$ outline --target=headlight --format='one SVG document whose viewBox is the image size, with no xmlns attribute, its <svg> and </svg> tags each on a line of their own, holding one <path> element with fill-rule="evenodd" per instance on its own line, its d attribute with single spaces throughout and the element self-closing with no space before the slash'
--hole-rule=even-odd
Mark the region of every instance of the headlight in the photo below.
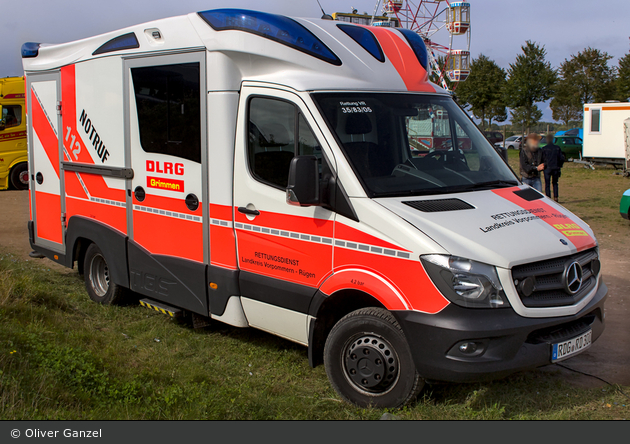
<svg viewBox="0 0 630 444">
<path fill-rule="evenodd" d="M 447 299 L 460 306 L 472 308 L 501 308 L 510 306 L 500 283 L 495 267 L 463 258 L 453 256 L 433 254 L 434 255 L 424 255 L 420 257 L 424 267 L 432 281 Z"/>
</svg>

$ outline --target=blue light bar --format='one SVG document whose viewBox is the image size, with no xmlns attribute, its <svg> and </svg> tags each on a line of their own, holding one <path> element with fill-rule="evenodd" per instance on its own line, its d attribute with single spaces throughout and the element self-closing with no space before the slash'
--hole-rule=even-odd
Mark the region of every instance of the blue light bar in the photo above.
<svg viewBox="0 0 630 444">
<path fill-rule="evenodd" d="M 430 68 L 429 64 L 428 51 L 425 44 L 424 40 L 415 32 L 408 29 L 400 28 L 397 30 L 402 33 L 413 50 L 423 68 L 430 74 Z"/>
<path fill-rule="evenodd" d="M 32 42 L 27 42 L 22 45 L 21 50 L 21 54 L 22 58 L 33 58 L 38 56 L 39 46 L 40 48 L 40 43 Z"/>
<path fill-rule="evenodd" d="M 306 28 L 294 20 L 284 16 L 255 11 L 240 9 L 218 9 L 199 12 L 199 16 L 211 26 L 215 31 L 236 30 L 252 33 L 285 45 L 337 66 L 342 64 L 341 60 L 318 38 Z"/>
<path fill-rule="evenodd" d="M 92 55 L 97 55 L 117 51 L 128 49 L 134 49 L 140 47 L 139 43 L 134 33 L 132 31 L 131 33 L 125 34 L 112 39 L 105 43 L 92 53 Z"/>
<path fill-rule="evenodd" d="M 373 33 L 367 29 L 359 26 L 343 24 L 339 24 L 336 26 L 361 46 L 375 58 L 381 62 L 385 62 L 385 58 L 381 47 Z"/>
</svg>

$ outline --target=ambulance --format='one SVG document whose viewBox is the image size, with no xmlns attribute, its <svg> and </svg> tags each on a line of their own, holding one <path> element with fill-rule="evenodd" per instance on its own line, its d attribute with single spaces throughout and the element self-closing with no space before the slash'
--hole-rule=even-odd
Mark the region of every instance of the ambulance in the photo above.
<svg viewBox="0 0 630 444">
<path fill-rule="evenodd" d="M 21 48 L 27 83 L 31 218 L 28 227 L 32 249 L 57 263 L 78 268 L 90 298 L 101 304 L 117 304 L 138 293 L 143 305 L 174 317 L 187 314 L 197 326 L 214 319 L 237 327 L 254 327 L 307 347 L 310 365 L 324 364 L 330 382 L 343 399 L 362 406 L 397 407 L 413 401 L 427 381 L 475 381 L 494 378 L 564 360 L 587 349 L 602 334 L 607 287 L 602 280 L 598 244 L 588 224 L 520 181 L 449 94 L 429 81 L 428 51 L 419 35 L 404 29 L 370 27 L 330 20 L 294 18 L 240 9 L 218 9 L 160 20 L 57 46 L 27 43 Z M 441 150 L 411 150 L 409 126 L 438 118 L 445 139 Z"/>
<path fill-rule="evenodd" d="M 24 77 L 9 77 L 0 79 L 0 190 L 5 190 L 11 187 L 20 190 L 27 189 L 29 184 L 28 175 L 25 105 L 25 88 Z"/>
</svg>

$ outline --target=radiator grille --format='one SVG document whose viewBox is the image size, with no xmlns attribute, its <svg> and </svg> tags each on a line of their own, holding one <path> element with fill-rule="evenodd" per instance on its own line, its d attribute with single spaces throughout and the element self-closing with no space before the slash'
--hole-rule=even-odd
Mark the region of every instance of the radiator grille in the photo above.
<svg viewBox="0 0 630 444">
<path fill-rule="evenodd" d="M 597 276 L 595 272 L 599 272 L 599 261 L 597 249 L 591 249 L 583 252 L 568 256 L 517 266 L 512 269 L 512 277 L 520 297 L 524 305 L 531 308 L 573 305 L 582 299 L 594 289 L 597 281 Z M 575 262 L 579 263 L 582 270 L 582 284 L 578 292 L 573 295 L 566 287 L 566 276 L 568 268 Z M 523 291 L 524 281 L 529 278 L 533 280 L 533 292 L 527 296 Z"/>
</svg>

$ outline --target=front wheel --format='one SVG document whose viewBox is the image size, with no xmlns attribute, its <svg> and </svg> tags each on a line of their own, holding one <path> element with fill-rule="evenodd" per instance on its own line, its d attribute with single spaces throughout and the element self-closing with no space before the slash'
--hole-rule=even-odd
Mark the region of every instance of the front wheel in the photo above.
<svg viewBox="0 0 630 444">
<path fill-rule="evenodd" d="M 332 329 L 325 344 L 324 357 L 326 372 L 331 383 L 339 395 L 347 401 L 362 407 L 397 408 L 413 401 L 422 389 L 425 383 L 416 370 L 408 343 L 400 326 L 392 314 L 385 309 L 370 307 L 354 311 L 342 318 Z"/>
<path fill-rule="evenodd" d="M 12 185 L 15 189 L 20 190 L 25 190 L 29 188 L 29 182 L 28 163 L 19 163 L 11 170 L 10 179 Z"/>
<path fill-rule="evenodd" d="M 109 267 L 105 258 L 99 247 L 95 244 L 91 244 L 87 249 L 84 260 L 84 277 L 86 289 L 89 296 L 93 301 L 107 305 L 122 305 L 125 301 L 126 293 L 124 288 L 114 283 L 111 279 Z"/>
</svg>

